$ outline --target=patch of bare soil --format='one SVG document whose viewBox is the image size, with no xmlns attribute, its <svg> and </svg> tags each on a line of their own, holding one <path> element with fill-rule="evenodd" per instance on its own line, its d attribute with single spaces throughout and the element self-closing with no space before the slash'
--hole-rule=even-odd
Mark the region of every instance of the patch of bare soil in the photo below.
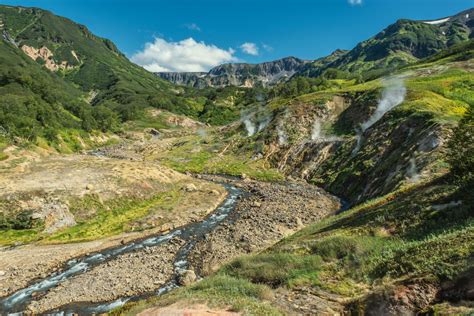
<svg viewBox="0 0 474 316">
<path fill-rule="evenodd" d="M 291 315 L 344 315 L 345 305 L 347 301 L 344 297 L 315 288 L 311 287 L 300 287 L 290 290 L 282 288 L 278 289 L 275 294 L 275 300 L 274 302 L 281 310 L 286 312 Z"/>
<path fill-rule="evenodd" d="M 67 156 L 54 156 L 31 163 L 26 166 L 24 171 L 20 173 L 15 169 L 3 172 L 0 176 L 1 181 L 0 210 L 7 216 L 23 211 L 33 211 L 33 218 L 45 220 L 45 233 L 52 233 L 58 230 L 76 224 L 74 218 L 69 211 L 69 205 L 72 200 L 88 196 L 96 196 L 100 202 L 107 204 L 107 200 L 122 197 L 149 198 L 156 194 L 174 189 L 179 186 L 186 192 L 173 211 L 156 215 L 161 217 L 165 216 L 168 221 L 178 220 L 174 225 L 182 225 L 187 222 L 190 215 L 193 221 L 205 215 L 221 202 L 225 194 L 225 190 L 217 185 L 195 179 L 154 163 L 97 157 L 86 155 L 69 155 Z M 86 209 L 74 215 L 80 219 L 86 219 L 94 216 L 94 210 Z M 179 214 L 179 216 L 169 216 Z"/>
<path fill-rule="evenodd" d="M 192 304 L 184 307 L 182 303 L 176 303 L 166 307 L 160 307 L 150 308 L 141 312 L 136 316 L 237 316 L 242 314 L 220 309 L 213 309 L 204 304 Z"/>
</svg>

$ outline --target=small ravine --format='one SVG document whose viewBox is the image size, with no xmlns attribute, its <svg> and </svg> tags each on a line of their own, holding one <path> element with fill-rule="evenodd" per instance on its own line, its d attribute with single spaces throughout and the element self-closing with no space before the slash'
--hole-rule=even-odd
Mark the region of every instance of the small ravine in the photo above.
<svg viewBox="0 0 474 316">
<path fill-rule="evenodd" d="M 244 193 L 244 191 L 228 184 L 222 183 L 228 192 L 226 199 L 214 212 L 201 221 L 174 230 L 166 234 L 147 238 L 139 241 L 135 241 L 86 256 L 68 261 L 62 271 L 54 273 L 43 279 L 37 281 L 25 288 L 16 292 L 0 301 L 0 315 L 22 315 L 26 308 L 34 298 L 44 294 L 49 290 L 67 279 L 85 272 L 98 265 L 123 254 L 147 247 L 157 246 L 168 242 L 175 237 L 182 239 L 186 242 L 175 256 L 174 265 L 174 276 L 154 293 L 147 293 L 130 297 L 123 297 L 111 302 L 94 304 L 85 302 L 68 305 L 44 314 L 51 315 L 71 315 L 75 314 L 84 315 L 103 313 L 123 305 L 127 302 L 165 293 L 174 288 L 179 287 L 176 278 L 182 271 L 187 269 L 188 265 L 187 257 L 197 241 L 216 227 L 219 223 L 223 222 L 234 209 L 237 201 Z"/>
</svg>

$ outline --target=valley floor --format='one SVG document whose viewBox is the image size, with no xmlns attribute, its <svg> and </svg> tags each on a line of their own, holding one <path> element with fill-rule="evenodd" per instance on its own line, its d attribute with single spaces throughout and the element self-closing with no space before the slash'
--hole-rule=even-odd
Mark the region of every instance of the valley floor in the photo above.
<svg viewBox="0 0 474 316">
<path fill-rule="evenodd" d="M 304 182 L 265 183 L 253 180 L 212 176 L 191 177 L 161 166 L 151 159 L 149 153 L 159 153 L 180 143 L 180 137 L 129 141 L 84 155 L 48 156 L 25 162 L 20 173 L 13 168 L 5 168 L 2 174 L 4 186 L 3 201 L 18 213 L 34 208 L 40 221 L 39 226 L 26 232 L 12 229 L 2 236 L 4 247 L 0 249 L 1 296 L 5 297 L 25 287 L 34 280 L 42 279 L 56 271 L 61 272 L 68 260 L 100 252 L 105 249 L 131 244 L 135 240 L 169 231 L 200 220 L 215 209 L 225 196 L 224 188 L 219 184 L 223 182 L 241 189 L 246 192 L 237 203 L 229 218 L 203 239 L 198 239 L 189 256 L 190 269 L 202 276 L 212 273 L 225 263 L 240 255 L 262 250 L 306 225 L 336 212 L 341 207 L 338 199 L 315 187 Z M 107 302 L 119 298 L 154 292 L 175 276 L 173 266 L 174 258 L 185 242 L 179 237 L 174 237 L 164 244 L 116 256 L 64 281 L 46 293 L 33 298 L 26 309 L 39 313 L 75 303 Z"/>
</svg>

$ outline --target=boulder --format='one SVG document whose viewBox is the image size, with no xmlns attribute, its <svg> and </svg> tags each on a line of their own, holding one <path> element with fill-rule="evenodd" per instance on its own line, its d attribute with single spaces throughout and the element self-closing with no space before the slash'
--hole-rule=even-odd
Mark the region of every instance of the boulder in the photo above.
<svg viewBox="0 0 474 316">
<path fill-rule="evenodd" d="M 157 130 L 154 128 L 148 128 L 150 129 L 146 129 L 145 131 L 150 134 L 154 136 L 160 136 L 161 133 Z"/>
<path fill-rule="evenodd" d="M 183 286 L 187 286 L 195 282 L 197 278 L 195 272 L 192 270 L 185 270 L 181 272 L 178 277 L 178 283 Z"/>
<path fill-rule="evenodd" d="M 192 192 L 197 191 L 197 187 L 192 183 L 188 183 L 190 184 L 186 184 L 184 187 L 184 190 L 188 192 Z"/>
</svg>

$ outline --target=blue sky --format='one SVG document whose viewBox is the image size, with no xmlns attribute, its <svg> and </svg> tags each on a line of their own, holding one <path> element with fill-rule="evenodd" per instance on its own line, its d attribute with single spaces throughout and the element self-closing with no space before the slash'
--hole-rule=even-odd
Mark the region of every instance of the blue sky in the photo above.
<svg viewBox="0 0 474 316">
<path fill-rule="evenodd" d="M 287 56 L 294 56 L 305 59 L 314 59 L 328 54 L 338 48 L 350 49 L 359 42 L 372 36 L 399 18 L 422 19 L 434 19 L 451 15 L 474 6 L 474 0 L 293 0 L 289 1 L 275 0 L 136 0 L 10 0 L 0 1 L 4 4 L 41 7 L 86 25 L 97 35 L 113 40 L 124 53 L 138 63 L 152 65 L 153 70 L 192 70 L 205 70 L 215 63 L 238 61 L 257 62 L 272 60 Z"/>
</svg>

